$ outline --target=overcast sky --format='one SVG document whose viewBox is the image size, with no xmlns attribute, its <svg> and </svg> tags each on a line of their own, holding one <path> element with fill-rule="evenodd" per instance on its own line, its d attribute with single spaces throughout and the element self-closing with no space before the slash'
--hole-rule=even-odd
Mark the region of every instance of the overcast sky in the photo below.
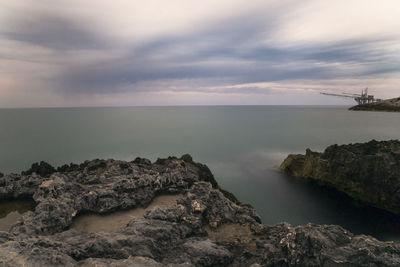
<svg viewBox="0 0 400 267">
<path fill-rule="evenodd" d="M 400 96 L 400 2 L 396 0 L 339 0 L 335 1 L 313 0 L 200 0 L 140 0 L 64 0 L 0 0 L 0 107 L 89 106 L 159 105 L 294 104 L 353 104 L 353 100 L 320 95 L 319 91 L 359 93 L 361 89 L 368 86 L 371 94 L 384 98 Z"/>
</svg>

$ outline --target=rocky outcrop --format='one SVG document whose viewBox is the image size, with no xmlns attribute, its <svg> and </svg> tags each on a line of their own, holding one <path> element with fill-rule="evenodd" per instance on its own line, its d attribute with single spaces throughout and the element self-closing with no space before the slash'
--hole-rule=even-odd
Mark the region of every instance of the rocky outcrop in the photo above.
<svg viewBox="0 0 400 267">
<path fill-rule="evenodd" d="M 396 112 L 400 112 L 400 97 L 396 98 L 381 101 L 367 104 L 362 104 L 351 107 L 350 110 L 369 111 L 381 111 Z"/>
<path fill-rule="evenodd" d="M 378 142 L 374 140 L 369 142 L 346 145 L 337 145 L 329 146 L 323 153 L 313 152 L 307 148 L 306 155 L 289 155 L 281 165 L 281 168 L 290 174 L 309 180 L 315 181 L 323 185 L 327 185 L 336 189 L 346 194 L 355 199 L 373 206 L 396 214 L 400 214 L 400 141 L 395 140 Z"/>
<path fill-rule="evenodd" d="M 55 168 L 49 164 L 43 161 L 39 162 L 41 163 L 36 163 L 32 164 L 31 168 L 26 171 L 22 172 L 23 175 L 30 175 L 34 173 L 35 173 L 43 177 L 49 177 L 52 173 L 56 172 Z"/>
<path fill-rule="evenodd" d="M 0 199 L 31 197 L 36 203 L 35 210 L 24 215 L 21 221 L 17 222 L 9 232 L 0 232 L 0 266 L 215 266 L 336 266 L 341 265 L 389 266 L 400 265 L 400 245 L 392 242 L 381 242 L 369 236 L 355 236 L 339 226 L 310 224 L 294 228 L 286 223 L 270 226 L 263 225 L 255 210 L 249 205 L 243 205 L 231 194 L 220 189 L 208 168 L 204 165 L 193 162 L 189 155 L 179 159 L 172 157 L 152 163 L 144 158 L 130 162 L 111 160 L 92 160 L 79 165 L 73 164 L 60 167 L 48 177 L 39 175 L 35 172 L 20 175 L 12 174 L 0 178 Z M 70 229 L 74 217 L 86 212 L 106 213 L 118 210 L 148 205 L 158 194 L 181 194 L 176 205 L 147 211 L 142 218 L 133 218 L 124 228 L 111 232 L 86 233 Z"/>
</svg>

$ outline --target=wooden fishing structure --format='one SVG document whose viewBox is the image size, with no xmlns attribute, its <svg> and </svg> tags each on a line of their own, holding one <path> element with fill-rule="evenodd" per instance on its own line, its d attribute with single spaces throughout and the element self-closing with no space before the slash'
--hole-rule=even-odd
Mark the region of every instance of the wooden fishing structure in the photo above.
<svg viewBox="0 0 400 267">
<path fill-rule="evenodd" d="M 353 98 L 359 105 L 364 104 L 366 104 L 376 102 L 380 102 L 381 100 L 382 99 L 377 99 L 373 96 L 375 95 L 368 95 L 368 87 L 361 91 L 361 94 L 348 93 L 344 92 L 342 94 L 338 94 L 321 92 L 321 94 L 325 95 L 342 97 L 351 98 Z"/>
</svg>

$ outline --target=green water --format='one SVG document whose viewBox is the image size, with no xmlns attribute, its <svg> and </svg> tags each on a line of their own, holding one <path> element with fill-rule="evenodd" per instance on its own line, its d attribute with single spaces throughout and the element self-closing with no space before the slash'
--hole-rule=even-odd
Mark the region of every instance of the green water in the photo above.
<svg viewBox="0 0 400 267">
<path fill-rule="evenodd" d="M 288 153 L 302 153 L 308 147 L 314 150 L 323 150 L 326 146 L 336 143 L 364 142 L 372 139 L 383 140 L 400 138 L 400 113 L 360 112 L 348 111 L 347 107 L 291 106 L 216 106 L 214 107 L 138 107 L 116 108 L 68 108 L 36 109 L 0 109 L 0 171 L 4 173 L 19 172 L 28 168 L 33 162 L 44 160 L 56 166 L 66 163 L 74 162 L 78 163 L 87 159 L 100 158 L 113 158 L 131 160 L 138 156 L 154 160 L 158 157 L 190 153 L 195 160 L 206 164 L 210 167 L 220 185 L 235 194 L 241 201 L 252 204 L 260 214 L 264 223 L 271 224 L 286 221 L 294 225 L 308 223 L 339 224 L 353 232 L 371 234 L 381 239 L 400 239 L 400 220 L 368 209 L 354 207 L 349 200 L 285 176 L 276 168 Z"/>
</svg>

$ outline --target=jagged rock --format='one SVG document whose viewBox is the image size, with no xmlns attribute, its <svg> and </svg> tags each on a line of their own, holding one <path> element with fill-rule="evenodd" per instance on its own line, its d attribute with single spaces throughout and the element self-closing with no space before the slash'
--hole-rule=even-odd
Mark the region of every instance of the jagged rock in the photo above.
<svg viewBox="0 0 400 267">
<path fill-rule="evenodd" d="M 145 165 L 151 165 L 151 161 L 147 159 L 138 157 L 133 161 L 131 162 L 133 163 Z"/>
<path fill-rule="evenodd" d="M 56 171 L 54 167 L 47 163 L 43 161 L 39 162 L 41 163 L 36 163 L 32 164 L 31 168 L 21 174 L 24 175 L 30 175 L 34 173 L 44 177 L 48 177 L 53 173 Z"/>
<path fill-rule="evenodd" d="M 11 174 L 0 177 L 0 200 L 14 199 L 18 199 L 31 198 L 39 186 L 46 178 L 33 173 L 32 175 L 27 175 Z"/>
<path fill-rule="evenodd" d="M 208 168 L 193 161 L 189 155 L 180 159 L 172 157 L 153 163 L 144 159 L 127 162 L 115 160 L 99 160 L 87 161 L 79 165 L 66 165 L 48 177 L 39 176 L 36 172 L 28 175 L 7 175 L 0 180 L 0 195 L 16 198 L 22 195 L 32 197 L 37 204 L 34 211 L 24 214 L 22 220 L 16 223 L 9 232 L 0 232 L 0 266 L 212 266 L 335 266 L 339 265 L 392 266 L 400 264 L 400 247 L 398 243 L 380 241 L 368 236 L 355 236 L 339 226 L 315 225 L 292 227 L 286 223 L 270 226 L 262 225 L 260 218 L 251 206 L 240 204 L 233 195 L 220 189 Z M 74 217 L 86 212 L 106 213 L 118 210 L 148 205 L 156 195 L 172 193 L 181 195 L 175 205 L 147 211 L 143 217 L 132 218 L 126 226 L 113 232 L 80 232 L 70 227 Z"/>
<path fill-rule="evenodd" d="M 386 210 L 393 213 L 400 214 L 400 141 L 396 140 L 378 142 L 373 140 L 366 143 L 361 143 L 346 145 L 337 145 L 329 146 L 323 153 L 313 152 L 307 148 L 306 155 L 289 155 L 281 165 L 281 168 L 290 174 L 309 180 L 317 181 L 320 184 L 327 185 L 347 194 L 351 197 L 357 200 L 378 208 Z"/>
<path fill-rule="evenodd" d="M 71 162 L 68 166 L 67 164 L 61 166 L 57 168 L 57 172 L 65 172 L 78 171 L 79 169 L 79 165 L 72 163 Z"/>
</svg>

